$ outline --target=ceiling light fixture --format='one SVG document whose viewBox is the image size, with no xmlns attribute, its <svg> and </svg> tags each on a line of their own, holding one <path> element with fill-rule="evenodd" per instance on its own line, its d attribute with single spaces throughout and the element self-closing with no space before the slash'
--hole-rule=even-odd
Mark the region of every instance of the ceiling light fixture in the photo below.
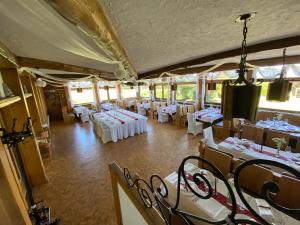
<svg viewBox="0 0 300 225">
<path fill-rule="evenodd" d="M 269 101 L 275 101 L 284 102 L 289 100 L 290 93 L 292 86 L 292 82 L 291 84 L 288 80 L 284 79 L 286 75 L 287 71 L 286 64 L 286 49 L 284 49 L 283 52 L 283 63 L 279 79 L 277 79 L 272 83 L 270 83 L 268 87 L 268 91 L 266 99 Z"/>
<path fill-rule="evenodd" d="M 261 86 L 256 85 L 253 80 L 248 80 L 246 77 L 248 70 L 246 66 L 247 60 L 247 52 L 246 50 L 247 42 L 246 42 L 248 30 L 247 26 L 247 22 L 251 20 L 256 15 L 256 11 L 252 13 L 244 14 L 239 16 L 235 21 L 243 23 L 243 32 L 242 49 L 241 56 L 238 73 L 238 77 L 232 84 L 231 81 L 226 81 L 223 83 L 222 96 L 222 112 L 225 120 L 230 120 L 233 118 L 243 118 L 252 121 L 256 119 L 256 115 L 258 107 L 259 99 L 261 90 Z"/>
</svg>

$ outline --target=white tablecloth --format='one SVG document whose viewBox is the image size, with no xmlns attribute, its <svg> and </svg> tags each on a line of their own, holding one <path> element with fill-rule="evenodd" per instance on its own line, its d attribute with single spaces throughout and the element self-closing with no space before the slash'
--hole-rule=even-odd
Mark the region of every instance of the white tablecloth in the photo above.
<svg viewBox="0 0 300 225">
<path fill-rule="evenodd" d="M 223 115 L 221 114 L 219 109 L 213 108 L 206 108 L 208 109 L 201 110 L 194 113 L 195 117 L 199 120 L 204 122 L 211 123 L 211 125 L 215 121 L 220 119 L 223 118 Z"/>
<path fill-rule="evenodd" d="M 145 108 L 143 109 L 148 110 L 150 109 L 150 103 L 143 103 L 138 106 Z"/>
<path fill-rule="evenodd" d="M 275 121 L 269 120 L 263 121 L 261 120 L 256 123 L 256 127 L 265 128 L 281 131 L 289 133 L 291 133 L 291 135 L 298 136 L 300 136 L 300 127 L 287 123 L 289 122 L 283 121 Z"/>
<path fill-rule="evenodd" d="M 244 150 L 239 150 L 239 145 L 240 147 L 241 140 L 232 137 L 228 137 L 227 139 L 220 143 L 219 144 L 219 150 L 229 153 L 233 155 L 238 158 L 239 157 L 246 159 L 264 159 L 276 161 L 285 164 L 294 168 L 300 171 L 300 157 L 298 162 L 294 160 L 298 159 L 296 158 L 297 154 L 289 153 L 291 152 L 280 151 L 280 156 L 279 158 L 275 156 L 277 151 L 276 149 L 265 146 L 263 146 L 263 150 L 262 154 L 260 151 L 262 146 L 254 143 L 251 144 L 251 147 L 248 147 Z M 282 170 L 278 168 L 272 167 L 272 169 L 276 172 L 282 172 Z"/>
<path fill-rule="evenodd" d="M 102 123 L 110 129 L 111 135 L 113 142 L 117 142 L 119 140 L 133 136 L 136 134 L 147 132 L 147 118 L 138 114 L 122 109 L 118 109 L 100 113 L 96 113 L 93 115 L 96 122 L 97 123 Z"/>
<path fill-rule="evenodd" d="M 218 200 L 218 198 L 201 199 L 196 196 L 190 191 L 186 187 L 183 182 L 183 178 L 181 178 L 181 191 L 179 209 L 183 210 L 198 216 L 214 221 L 218 221 L 224 219 L 229 214 L 230 210 Z M 205 170 L 199 168 L 190 163 L 186 163 L 185 168 L 186 174 L 192 175 L 197 172 L 201 172 L 208 175 L 206 176 L 213 188 L 215 187 L 214 183 L 216 183 L 216 190 L 218 193 L 226 197 L 228 194 L 228 190 L 225 185 L 224 182 L 215 177 L 209 172 Z M 169 193 L 168 200 L 173 206 L 176 199 L 177 191 L 177 187 L 178 175 L 175 171 L 168 176 L 164 180 L 167 186 Z M 273 208 L 271 208 L 271 216 L 266 217 L 262 215 L 266 220 L 271 222 L 275 222 L 275 224 L 283 224 L 282 221 L 283 219 L 285 223 L 287 225 L 297 224 L 298 223 L 294 218 L 289 217 Z M 242 203 L 235 190 L 234 191 L 235 196 L 242 213 L 237 214 L 235 218 L 253 219 L 249 216 L 248 211 Z M 254 210 L 258 212 L 258 207 L 256 201 L 256 199 L 244 193 L 244 195 L 250 205 Z M 200 194 L 205 195 L 207 194 L 196 186 L 192 188 Z M 233 187 L 233 181 L 231 181 L 232 185 Z"/>
<path fill-rule="evenodd" d="M 176 105 L 171 105 L 169 106 L 161 107 L 160 110 L 161 113 L 165 113 L 170 115 L 174 115 L 172 114 L 176 113 Z"/>
<path fill-rule="evenodd" d="M 107 111 L 115 109 L 113 108 L 116 107 L 114 104 L 110 103 L 102 103 L 101 106 L 101 108 Z"/>
<path fill-rule="evenodd" d="M 86 107 L 82 106 L 78 106 L 73 108 L 73 112 L 77 115 L 76 116 L 80 118 L 82 122 L 85 122 L 89 121 L 89 109 Z"/>
</svg>

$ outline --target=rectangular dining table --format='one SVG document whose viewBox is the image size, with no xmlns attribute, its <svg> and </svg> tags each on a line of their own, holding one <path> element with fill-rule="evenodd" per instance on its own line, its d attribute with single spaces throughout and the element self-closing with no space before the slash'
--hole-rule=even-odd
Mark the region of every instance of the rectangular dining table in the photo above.
<svg viewBox="0 0 300 225">
<path fill-rule="evenodd" d="M 198 122 L 203 122 L 211 124 L 213 124 L 217 122 L 219 122 L 223 119 L 223 115 L 221 114 L 220 109 L 212 108 L 208 108 L 201 110 L 194 113 L 196 120 L 200 121 Z"/>
<path fill-rule="evenodd" d="M 179 210 L 187 212 L 212 221 L 218 221 L 224 219 L 231 211 L 231 206 L 228 195 L 228 190 L 224 182 L 216 177 L 207 170 L 202 169 L 189 162 L 185 164 L 184 170 L 189 183 L 195 191 L 203 196 L 207 194 L 208 187 L 204 183 L 203 181 L 197 185 L 192 182 L 192 177 L 196 172 L 200 173 L 206 177 L 212 186 L 213 190 L 213 194 L 211 198 L 207 199 L 203 199 L 199 198 L 191 192 L 181 177 L 180 188 L 180 197 Z M 271 207 L 265 200 L 261 199 L 255 198 L 245 193 L 243 193 L 246 200 L 253 209 L 266 220 L 271 223 L 291 225 L 298 224 L 298 221 Z M 167 200 L 171 205 L 175 204 L 177 193 L 178 176 L 177 172 L 174 172 L 163 179 L 168 189 L 168 195 Z M 243 204 L 234 188 L 234 182 L 232 178 L 228 180 L 228 181 L 233 190 L 237 203 L 237 213 L 236 218 L 243 219 L 255 220 L 255 218 L 247 208 Z M 207 224 L 203 223 L 197 222 L 194 224 Z"/>
<path fill-rule="evenodd" d="M 280 120 L 260 120 L 256 122 L 255 126 L 259 128 L 269 129 L 276 130 L 282 132 L 288 133 L 292 136 L 296 137 L 300 137 L 300 127 L 290 124 L 286 121 Z"/>
<path fill-rule="evenodd" d="M 105 126 L 109 128 L 111 135 L 112 141 L 115 142 L 122 139 L 127 138 L 130 136 L 134 136 L 135 134 L 139 134 L 147 132 L 147 118 L 144 116 L 123 109 L 119 109 L 115 110 L 112 110 L 104 112 L 92 114 L 96 123 L 100 123 L 105 125 Z"/>
<path fill-rule="evenodd" d="M 247 160 L 254 159 L 265 159 L 279 162 L 292 167 L 299 171 L 300 171 L 300 159 L 299 154 L 295 153 L 288 152 L 282 151 L 279 152 L 279 157 L 276 156 L 277 151 L 278 150 L 273 148 L 265 146 L 262 146 L 258 144 L 252 143 L 251 146 L 241 146 L 242 144 L 242 140 L 237 138 L 232 137 L 228 137 L 227 139 L 218 144 L 219 150 L 233 155 L 234 157 L 239 158 L 243 158 Z M 271 168 L 275 170 L 274 172 L 281 172 L 283 171 L 279 168 Z"/>
<path fill-rule="evenodd" d="M 73 108 L 73 112 L 82 122 L 86 122 L 89 121 L 89 109 L 87 107 L 83 106 L 77 106 Z"/>
</svg>

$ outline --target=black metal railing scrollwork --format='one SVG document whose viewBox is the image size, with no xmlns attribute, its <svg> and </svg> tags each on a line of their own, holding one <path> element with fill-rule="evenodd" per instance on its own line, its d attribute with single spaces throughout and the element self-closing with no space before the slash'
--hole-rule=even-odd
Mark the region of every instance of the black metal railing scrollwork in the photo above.
<svg viewBox="0 0 300 225">
<path fill-rule="evenodd" d="M 234 189 L 229 183 L 227 179 L 217 167 L 205 159 L 197 156 L 189 156 L 184 158 L 179 167 L 177 173 L 177 186 L 175 203 L 172 204 L 168 202 L 169 192 L 168 188 L 165 182 L 159 175 L 151 175 L 149 182 L 141 178 L 133 179 L 128 169 L 124 168 L 123 173 L 128 185 L 132 188 L 137 188 L 139 196 L 145 207 L 150 208 L 155 207 L 158 209 L 161 216 L 167 225 L 172 225 L 173 217 L 183 220 L 186 224 L 191 225 L 198 221 L 204 222 L 210 224 L 249 224 L 253 225 L 270 224 L 253 209 L 247 201 L 243 193 L 239 178 L 240 178 L 242 171 L 246 168 L 253 165 L 264 166 L 270 166 L 282 169 L 300 180 L 300 173 L 293 168 L 278 162 L 267 160 L 251 160 L 241 163 L 236 169 L 233 177 L 234 183 Z M 192 175 L 192 177 L 187 177 L 187 173 L 184 170 L 186 163 L 191 160 L 195 160 L 198 162 L 204 163 L 209 166 L 214 175 L 225 184 L 226 189 L 228 190 L 228 196 L 231 200 L 229 213 L 225 217 L 220 220 L 215 221 L 184 211 L 179 208 L 182 195 L 181 188 L 182 181 L 189 192 L 201 199 L 210 199 L 213 195 L 213 189 L 212 185 L 205 175 L 197 172 Z M 271 196 L 279 192 L 279 188 L 278 184 L 271 180 L 272 181 L 265 182 L 261 188 L 261 196 L 258 196 L 268 202 L 274 208 L 288 215 L 291 215 L 298 219 L 300 214 L 300 209 L 292 209 L 281 206 L 273 200 Z M 238 208 L 235 191 L 246 208 L 252 215 L 252 219 L 241 219 L 237 216 L 238 212 Z M 198 185 L 202 182 L 207 188 L 205 194 L 199 192 Z"/>
</svg>

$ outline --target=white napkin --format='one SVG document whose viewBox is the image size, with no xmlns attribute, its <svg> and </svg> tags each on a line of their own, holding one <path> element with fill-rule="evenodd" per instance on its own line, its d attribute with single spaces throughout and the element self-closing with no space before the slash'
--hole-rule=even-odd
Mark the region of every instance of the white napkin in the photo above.
<svg viewBox="0 0 300 225">
<path fill-rule="evenodd" d="M 259 215 L 263 217 L 264 218 L 269 221 L 272 220 L 272 221 L 274 220 L 274 216 L 270 205 L 263 199 L 255 199 L 259 212 Z"/>
</svg>

